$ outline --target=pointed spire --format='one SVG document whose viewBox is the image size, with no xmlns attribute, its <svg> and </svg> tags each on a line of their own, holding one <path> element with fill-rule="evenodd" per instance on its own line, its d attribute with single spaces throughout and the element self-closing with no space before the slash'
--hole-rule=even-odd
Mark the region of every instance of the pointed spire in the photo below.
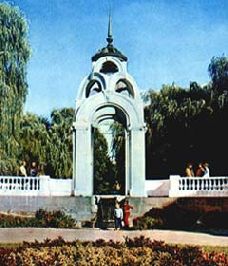
<svg viewBox="0 0 228 266">
<path fill-rule="evenodd" d="M 109 15 L 108 26 L 107 39 L 106 37 L 107 43 L 108 43 L 106 47 L 104 47 L 97 52 L 92 58 L 93 63 L 94 62 L 98 60 L 99 58 L 109 56 L 116 57 L 120 59 L 122 61 L 126 61 L 128 60 L 127 57 L 122 54 L 118 49 L 113 46 L 113 41 L 112 28 L 112 24 L 111 7 L 109 10 Z"/>
<path fill-rule="evenodd" d="M 111 11 L 109 14 L 108 32 L 108 37 L 106 39 L 108 43 L 108 46 L 112 46 L 113 39 L 112 32 L 112 22 Z"/>
</svg>

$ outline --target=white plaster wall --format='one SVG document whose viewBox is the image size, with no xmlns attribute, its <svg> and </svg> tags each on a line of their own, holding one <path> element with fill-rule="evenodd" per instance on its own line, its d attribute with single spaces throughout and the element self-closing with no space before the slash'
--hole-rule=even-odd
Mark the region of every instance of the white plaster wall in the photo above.
<svg viewBox="0 0 228 266">
<path fill-rule="evenodd" d="M 53 196 L 70 196 L 72 195 L 73 187 L 73 180 L 71 179 L 50 179 L 49 182 L 49 187 L 50 195 Z"/>
</svg>

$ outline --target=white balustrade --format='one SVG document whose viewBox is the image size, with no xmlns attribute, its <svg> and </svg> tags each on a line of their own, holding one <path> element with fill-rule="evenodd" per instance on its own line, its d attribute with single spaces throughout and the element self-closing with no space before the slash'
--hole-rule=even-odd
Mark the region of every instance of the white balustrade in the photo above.
<svg viewBox="0 0 228 266">
<path fill-rule="evenodd" d="M 178 175 L 171 175 L 170 178 L 170 187 L 169 196 L 171 197 L 198 196 L 228 196 L 228 177 L 181 177 Z"/>
<path fill-rule="evenodd" d="M 0 195 L 19 196 L 50 196 L 54 195 L 59 196 L 57 195 L 64 196 L 70 196 L 72 192 L 72 180 L 62 179 L 58 179 L 58 183 L 56 180 L 52 179 L 48 176 L 29 177 L 11 176 L 0 176 Z M 60 186 L 56 187 L 56 182 Z"/>
</svg>

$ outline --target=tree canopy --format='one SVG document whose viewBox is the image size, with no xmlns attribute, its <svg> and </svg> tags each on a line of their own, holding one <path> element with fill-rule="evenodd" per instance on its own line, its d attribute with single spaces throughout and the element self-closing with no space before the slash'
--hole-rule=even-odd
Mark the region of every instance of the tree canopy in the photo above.
<svg viewBox="0 0 228 266">
<path fill-rule="evenodd" d="M 220 90 L 220 94 L 214 92 L 214 87 L 209 84 L 201 87 L 197 82 L 191 82 L 189 88 L 181 88 L 173 84 L 164 86 L 160 91 L 156 92 L 151 89 L 148 94 L 152 103 L 145 109 L 145 117 L 148 129 L 146 136 L 147 164 L 147 177 L 161 177 L 166 178 L 171 174 L 183 174 L 185 166 L 187 162 L 192 162 L 196 165 L 202 161 L 206 161 L 210 162 L 213 175 L 227 175 L 228 169 L 226 159 L 223 155 L 228 146 L 227 135 L 227 127 L 225 122 L 228 117 L 228 97 L 226 91 Z"/>
<path fill-rule="evenodd" d="M 16 159 L 19 154 L 19 132 L 20 120 L 23 110 L 23 106 L 25 102 L 27 93 L 26 70 L 27 63 L 30 55 L 30 47 L 28 41 L 28 28 L 24 16 L 19 9 L 5 3 L 0 3 L 0 99 L 1 97 L 0 106 L 0 153 L 1 159 L 5 161 L 5 163 L 1 162 L 2 168 L 7 172 L 12 171 L 11 166 L 14 168 L 16 163 Z"/>
<path fill-rule="evenodd" d="M 212 58 L 208 68 L 209 74 L 211 78 L 212 82 L 212 85 L 215 91 L 219 93 L 227 92 L 228 90 L 228 58 L 223 55 L 224 56 L 218 57 L 214 57 Z"/>
</svg>

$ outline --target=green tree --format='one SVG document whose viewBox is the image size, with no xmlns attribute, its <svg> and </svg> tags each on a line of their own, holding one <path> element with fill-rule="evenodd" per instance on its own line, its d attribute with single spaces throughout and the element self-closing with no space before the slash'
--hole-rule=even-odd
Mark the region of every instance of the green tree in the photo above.
<svg viewBox="0 0 228 266">
<path fill-rule="evenodd" d="M 42 172 L 54 178 L 72 178 L 72 136 L 71 127 L 74 120 L 74 108 L 64 108 L 62 109 L 54 110 L 51 114 L 51 121 L 30 113 L 24 115 L 21 120 L 20 129 L 20 152 L 19 157 L 27 161 L 30 166 L 32 161 L 36 161 L 41 169 Z"/>
<path fill-rule="evenodd" d="M 0 99 L 1 97 L 0 106 L 0 144 L 1 170 L 1 174 L 7 173 L 13 169 L 9 169 L 8 165 L 16 166 L 16 159 L 19 153 L 19 141 L 18 136 L 19 132 L 20 120 L 27 93 L 26 71 L 26 67 L 30 54 L 30 49 L 27 36 L 27 24 L 25 18 L 18 8 L 5 3 L 0 3 Z"/>
<path fill-rule="evenodd" d="M 29 167 L 32 161 L 37 161 L 38 165 L 43 167 L 46 163 L 47 159 L 47 148 L 50 144 L 51 138 L 47 130 L 47 121 L 43 118 L 31 113 L 27 113 L 22 117 L 20 125 L 20 152 L 19 157 L 27 161 Z"/>
<path fill-rule="evenodd" d="M 209 147 L 205 137 L 205 130 L 209 129 L 211 115 L 213 111 L 211 104 L 210 92 L 205 87 L 201 88 L 197 83 L 193 83 L 190 89 L 183 89 L 173 84 L 171 85 L 165 85 L 160 92 L 150 91 L 151 103 L 145 110 L 145 117 L 147 124 L 146 145 L 147 177 L 158 176 L 166 178 L 171 174 L 182 174 L 186 162 L 192 160 L 197 161 L 202 159 L 206 160 L 209 155 L 205 156 L 208 151 Z"/>
<path fill-rule="evenodd" d="M 50 126 L 48 129 L 49 138 L 50 140 L 46 149 L 47 154 L 46 169 L 46 173 L 53 177 L 62 178 L 67 178 L 72 177 L 72 149 L 73 151 L 72 142 L 72 130 L 71 128 L 74 120 L 75 112 L 73 108 L 65 108 L 61 109 L 55 110 L 51 113 L 51 121 Z"/>
<path fill-rule="evenodd" d="M 96 128 L 93 129 L 94 149 L 94 193 L 97 194 L 109 194 L 113 191 L 112 190 L 113 181 L 115 177 L 115 169 L 112 162 L 109 157 L 108 152 L 108 146 L 107 141 L 104 135 Z"/>
<path fill-rule="evenodd" d="M 220 56 L 222 57 L 214 57 L 212 58 L 208 68 L 209 74 L 212 81 L 212 85 L 215 91 L 220 94 L 224 92 L 224 91 L 228 91 L 228 58 L 224 56 Z"/>
<path fill-rule="evenodd" d="M 111 148 L 113 160 L 115 163 L 115 180 L 117 180 L 121 187 L 121 193 L 125 193 L 125 167 L 126 163 L 125 152 L 125 130 L 122 124 L 116 121 L 115 120 L 111 126 L 112 136 L 112 141 Z"/>
</svg>

